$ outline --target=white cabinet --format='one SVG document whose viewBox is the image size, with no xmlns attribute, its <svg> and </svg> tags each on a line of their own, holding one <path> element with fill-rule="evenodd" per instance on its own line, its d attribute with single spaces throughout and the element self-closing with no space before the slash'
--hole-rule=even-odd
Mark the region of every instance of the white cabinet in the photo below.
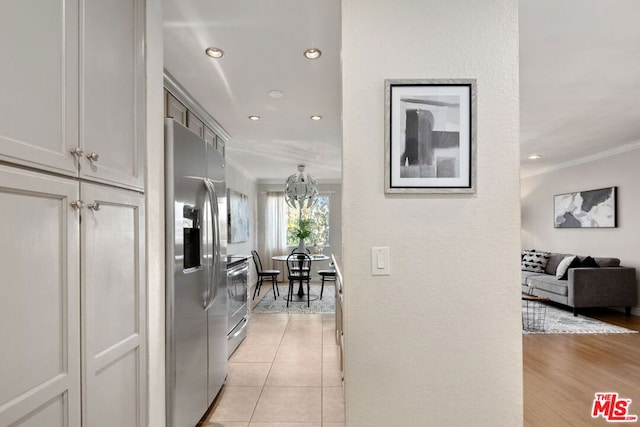
<svg viewBox="0 0 640 427">
<path fill-rule="evenodd" d="M 204 123 L 199 119 L 191 111 L 187 111 L 187 127 L 193 132 L 201 138 L 204 138 Z"/>
<path fill-rule="evenodd" d="M 81 251 L 83 374 L 83 425 L 94 427 L 131 426 L 145 426 L 146 422 L 146 339 L 145 334 L 146 304 L 144 264 L 144 215 L 143 196 L 137 193 L 98 185 L 81 183 L 81 197 L 85 206 L 82 212 L 81 241 Z"/>
<path fill-rule="evenodd" d="M 67 175 L 77 175 L 77 161 L 70 151 L 78 146 L 78 0 L 51 0 L 47 1 L 25 0 L 21 1 L 3 1 L 0 5 L 0 51 L 3 59 L 0 68 L 0 93 L 3 107 L 0 114 L 0 159 L 10 162 Z"/>
<path fill-rule="evenodd" d="M 206 142 L 210 146 L 215 149 L 216 145 L 216 136 L 215 134 L 209 127 L 205 126 L 204 129 L 203 138 Z"/>
<path fill-rule="evenodd" d="M 70 180 L 0 166 L 0 242 L 0 270 L 2 274 L 2 296 L 0 300 L 0 403 L 0 426 L 80 426 L 80 348 L 79 211 L 72 208 L 70 204 L 78 199 L 78 184 Z"/>
<path fill-rule="evenodd" d="M 3 273 L 2 297 L 0 301 L 0 338 L 4 348 L 0 355 L 0 425 L 25 426 L 146 426 L 146 312 L 144 196 L 136 192 L 45 175 L 0 165 L 0 233 L 0 269 Z"/>
<path fill-rule="evenodd" d="M 187 108 L 171 94 L 165 90 L 165 117 L 172 118 L 179 123 L 185 126 L 187 125 Z"/>
<path fill-rule="evenodd" d="M 0 91 L 4 108 L 0 117 L 0 160 L 132 189 L 144 189 L 144 54 L 143 47 L 144 21 L 142 0 L 52 0 L 48 1 L 26 0 L 13 2 L 5 1 L 0 7 L 0 27 L 3 35 L 0 39 L 0 50 L 4 58 L 0 73 Z"/>
<path fill-rule="evenodd" d="M 80 163 L 80 176 L 92 180 L 142 190 L 144 177 L 144 93 L 143 10 L 144 2 L 140 0 L 93 0 L 83 2 L 82 34 L 80 64 L 81 73 L 80 100 L 80 142 L 83 152 Z"/>
<path fill-rule="evenodd" d="M 5 108 L 0 111 L 0 160 L 18 167 L 0 165 L 0 289 L 0 426 L 147 426 L 145 238 L 143 194 L 131 190 L 144 190 L 145 99 L 144 84 L 144 0 L 22 0 L 0 2 L 0 50 L 3 60 L 0 70 L 0 100 Z"/>
</svg>

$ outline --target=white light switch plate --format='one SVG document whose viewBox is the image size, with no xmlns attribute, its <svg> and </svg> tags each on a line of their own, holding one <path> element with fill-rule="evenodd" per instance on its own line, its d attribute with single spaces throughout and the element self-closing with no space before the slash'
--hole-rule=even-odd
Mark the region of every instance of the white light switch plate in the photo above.
<svg viewBox="0 0 640 427">
<path fill-rule="evenodd" d="M 388 247 L 372 247 L 371 252 L 371 265 L 372 275 L 391 275 L 390 264 L 390 251 Z"/>
</svg>

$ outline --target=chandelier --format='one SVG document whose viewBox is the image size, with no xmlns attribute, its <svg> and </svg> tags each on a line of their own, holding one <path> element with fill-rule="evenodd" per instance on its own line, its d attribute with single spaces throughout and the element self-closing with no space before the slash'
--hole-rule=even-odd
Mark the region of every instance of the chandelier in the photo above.
<svg viewBox="0 0 640 427">
<path fill-rule="evenodd" d="M 301 210 L 304 208 L 310 208 L 315 204 L 318 193 L 316 178 L 304 172 L 305 165 L 298 165 L 298 173 L 293 174 L 287 178 L 285 189 L 285 197 L 287 204 L 291 207 Z"/>
</svg>

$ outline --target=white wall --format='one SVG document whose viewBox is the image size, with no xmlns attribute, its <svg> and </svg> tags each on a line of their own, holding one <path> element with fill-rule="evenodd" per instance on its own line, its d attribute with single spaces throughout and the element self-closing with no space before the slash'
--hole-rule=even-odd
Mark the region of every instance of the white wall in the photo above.
<svg viewBox="0 0 640 427">
<path fill-rule="evenodd" d="M 640 195 L 637 190 L 640 179 L 640 148 L 628 152 L 540 175 L 522 179 L 521 183 L 522 211 L 522 247 L 531 249 L 605 257 L 615 257 L 621 259 L 621 265 L 637 268 L 636 275 L 640 273 L 640 259 L 638 255 L 638 243 L 640 239 L 640 222 L 637 217 L 640 210 Z M 597 229 L 555 229 L 553 223 L 553 195 L 607 187 L 618 186 L 617 203 L 617 211 L 618 227 Z M 640 311 L 636 307 L 633 314 L 640 315 Z"/>
<path fill-rule="evenodd" d="M 229 255 L 234 254 L 251 256 L 251 250 L 257 248 L 257 235 L 258 231 L 257 222 L 257 205 L 258 195 L 256 182 L 244 171 L 235 165 L 232 158 L 231 160 L 227 154 L 226 169 L 227 188 L 231 189 L 246 195 L 248 199 L 249 209 L 249 240 L 245 242 L 235 243 L 228 243 L 227 252 Z"/>
<path fill-rule="evenodd" d="M 517 0 L 471 2 L 459 0 L 342 0 L 343 121 L 343 266 L 346 300 L 346 397 L 348 426 L 522 426 L 522 350 L 519 272 L 520 234 L 519 209 L 518 47 Z M 384 78 L 476 78 L 478 82 L 478 188 L 476 195 L 385 195 L 383 191 L 384 127 Z M 391 276 L 370 276 L 370 247 L 390 246 Z"/>
<path fill-rule="evenodd" d="M 243 170 L 234 163 L 227 153 L 226 170 L 227 188 L 234 190 L 247 195 L 249 207 L 249 238 L 247 242 L 233 243 L 228 243 L 227 252 L 230 255 L 241 255 L 249 257 L 249 266 L 248 283 L 249 287 L 255 285 L 257 277 L 253 261 L 251 259 L 251 251 L 257 247 L 258 234 L 259 232 L 257 223 L 258 213 L 258 194 L 256 182 Z M 234 144 L 232 142 L 227 144 Z"/>
</svg>

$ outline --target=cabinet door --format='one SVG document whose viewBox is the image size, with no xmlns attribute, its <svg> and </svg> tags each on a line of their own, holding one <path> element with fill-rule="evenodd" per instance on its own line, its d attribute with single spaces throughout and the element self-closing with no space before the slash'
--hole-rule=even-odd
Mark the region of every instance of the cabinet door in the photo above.
<svg viewBox="0 0 640 427">
<path fill-rule="evenodd" d="M 214 132 L 209 128 L 205 126 L 204 127 L 204 133 L 203 138 L 209 146 L 211 146 L 214 150 L 216 147 L 216 136 Z"/>
<path fill-rule="evenodd" d="M 134 189 L 142 189 L 144 177 L 143 164 L 144 148 L 144 99 L 143 0 L 93 0 L 83 2 L 81 53 L 81 77 L 80 142 L 84 151 L 80 167 L 80 175 L 88 179 Z"/>
<path fill-rule="evenodd" d="M 199 119 L 189 110 L 187 113 L 187 127 L 193 132 L 201 138 L 204 138 L 204 126 L 203 122 Z"/>
<path fill-rule="evenodd" d="M 51 171 L 66 175 L 77 175 L 76 159 L 70 150 L 78 146 L 78 0 L 22 0 L 18 1 L 2 1 L 0 8 L 0 16 L 2 64 L 0 68 L 0 91 L 3 108 L 0 114 L 0 160 Z"/>
<path fill-rule="evenodd" d="M 166 101 L 165 104 L 165 117 L 172 118 L 177 122 L 185 126 L 187 125 L 187 110 L 185 106 L 172 95 L 167 91 L 165 90 Z"/>
<path fill-rule="evenodd" d="M 81 196 L 85 204 L 81 228 L 82 331 L 83 345 L 83 425 L 94 427 L 121 427 L 146 426 L 147 421 L 146 376 L 146 309 L 144 213 L 143 196 L 135 192 L 102 186 L 81 183 Z"/>
<path fill-rule="evenodd" d="M 0 301 L 0 417 L 0 426 L 80 426 L 80 366 L 79 213 L 69 205 L 78 198 L 78 184 L 72 181 L 0 166 L 0 269 L 2 276 L 2 294 Z"/>
</svg>

